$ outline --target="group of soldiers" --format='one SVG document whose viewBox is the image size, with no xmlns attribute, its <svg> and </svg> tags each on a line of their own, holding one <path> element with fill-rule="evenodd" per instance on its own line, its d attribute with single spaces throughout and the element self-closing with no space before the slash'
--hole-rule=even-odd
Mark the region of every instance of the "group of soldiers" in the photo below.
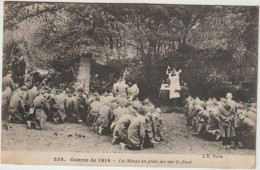
<svg viewBox="0 0 260 170">
<path fill-rule="evenodd" d="M 145 147 L 152 147 L 153 144 L 163 140 L 161 133 L 162 126 L 161 109 L 155 107 L 153 103 L 147 99 L 142 102 L 138 100 L 139 89 L 136 84 L 126 84 L 124 79 L 120 79 L 117 83 L 115 83 L 111 92 L 109 93 L 106 92 L 102 94 L 94 93 L 87 93 L 81 88 L 76 89 L 73 85 L 68 86 L 61 84 L 59 88 L 51 87 L 50 85 L 45 79 L 41 82 L 36 82 L 30 81 L 30 78 L 24 76 L 24 82 L 22 86 L 15 84 L 12 79 L 12 72 L 10 72 L 3 78 L 2 107 L 2 118 L 7 121 L 4 125 L 8 125 L 8 122 L 15 123 L 26 123 L 30 129 L 44 129 L 47 120 L 56 124 L 65 122 L 82 123 L 86 124 L 99 134 L 102 135 L 112 134 L 113 138 L 112 143 L 121 145 L 123 149 L 127 148 L 132 149 L 142 149 Z"/>
<path fill-rule="evenodd" d="M 85 92 L 82 88 L 76 88 L 73 84 L 67 85 L 62 83 L 58 89 L 52 86 L 49 78 L 47 77 L 40 82 L 34 82 L 32 71 L 27 71 L 23 78 L 23 85 L 15 84 L 12 77 L 13 73 L 10 70 L 7 75 L 2 79 L 2 85 L 3 89 L 2 96 L 2 118 L 8 122 L 14 123 L 18 122 L 27 124 L 29 128 L 43 129 L 47 120 L 56 124 L 65 122 L 82 123 L 86 124 L 99 134 L 104 135 L 112 134 L 112 144 L 120 144 L 123 149 L 127 148 L 132 149 L 142 149 L 145 147 L 153 147 L 154 144 L 164 140 L 161 133 L 162 127 L 161 108 L 155 108 L 153 103 L 147 98 L 142 102 L 138 100 L 139 90 L 137 84 L 130 82 L 126 83 L 124 77 L 114 84 L 111 93 L 105 92 L 102 94 Z M 194 135 L 201 137 L 212 137 L 216 140 L 223 140 L 223 148 L 238 147 L 243 147 L 254 148 L 256 140 L 256 103 L 244 104 L 235 102 L 232 98 L 232 94 L 228 93 L 225 98 L 221 98 L 219 101 L 215 98 L 211 98 L 206 101 L 201 100 L 197 97 L 195 98 L 189 97 L 186 99 L 187 119 L 187 123 L 194 128 Z"/>
<path fill-rule="evenodd" d="M 193 127 L 194 131 L 194 135 L 201 137 L 212 138 L 215 140 L 222 140 L 223 142 L 222 147 L 226 149 L 240 147 L 251 148 L 255 148 L 256 138 L 256 103 L 249 104 L 245 103 L 238 103 L 232 100 L 232 94 L 227 92 L 226 98 L 220 98 L 219 102 L 216 98 L 210 98 L 206 101 L 203 101 L 198 98 L 199 97 L 193 98 L 189 96 L 186 100 L 186 104 L 185 106 L 187 110 L 186 117 L 187 115 L 187 124 Z"/>
</svg>

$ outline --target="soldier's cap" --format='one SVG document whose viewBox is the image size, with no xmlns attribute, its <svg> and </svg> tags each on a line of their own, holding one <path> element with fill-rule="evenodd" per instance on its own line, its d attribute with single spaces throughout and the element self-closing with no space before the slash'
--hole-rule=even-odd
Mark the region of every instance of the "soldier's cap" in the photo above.
<svg viewBox="0 0 260 170">
<path fill-rule="evenodd" d="M 132 106 L 128 106 L 127 109 L 128 109 L 130 113 L 134 113 L 138 111 Z"/>
<path fill-rule="evenodd" d="M 41 89 L 46 90 L 50 89 L 49 88 L 48 86 L 45 86 Z"/>
<path fill-rule="evenodd" d="M 227 93 L 226 96 L 227 100 L 229 98 L 232 98 L 232 94 L 231 93 Z"/>
<path fill-rule="evenodd" d="M 151 120 L 152 116 L 151 112 L 150 112 L 145 115 L 145 119 L 149 121 Z"/>
<path fill-rule="evenodd" d="M 242 120 L 246 117 L 245 116 L 244 112 L 239 112 L 238 111 L 237 116 L 240 120 Z"/>
<path fill-rule="evenodd" d="M 160 116 L 160 114 L 156 112 L 157 113 L 153 113 L 153 114 L 155 118 L 159 118 Z"/>
<path fill-rule="evenodd" d="M 26 73 L 31 73 L 32 71 L 30 68 L 26 70 Z"/>
<path fill-rule="evenodd" d="M 40 90 L 40 94 L 45 94 L 46 90 L 42 89 Z"/>
<path fill-rule="evenodd" d="M 217 104 L 218 102 L 216 98 L 213 98 L 212 100 L 213 104 Z"/>
<path fill-rule="evenodd" d="M 84 91 L 82 87 L 81 87 L 76 90 L 79 92 L 83 92 Z"/>
<path fill-rule="evenodd" d="M 155 111 L 157 113 L 161 113 L 161 109 L 160 108 L 156 108 Z"/>
<path fill-rule="evenodd" d="M 143 104 L 148 104 L 150 101 L 147 97 L 143 102 Z"/>
<path fill-rule="evenodd" d="M 6 73 L 11 74 L 12 74 L 12 71 L 10 70 Z"/>
<path fill-rule="evenodd" d="M 87 92 L 83 91 L 83 93 L 89 96 L 92 96 L 92 92 L 91 94 L 88 90 Z"/>
<path fill-rule="evenodd" d="M 68 88 L 67 87 L 65 91 L 68 93 L 70 93 L 70 89 Z"/>
<path fill-rule="evenodd" d="M 237 112 L 237 114 L 242 113 L 242 114 L 245 113 L 245 110 L 242 109 L 238 109 Z"/>
<path fill-rule="evenodd" d="M 202 106 L 198 105 L 196 105 L 195 108 L 197 111 L 203 111 L 204 110 Z"/>
<path fill-rule="evenodd" d="M 226 99 L 222 97 L 220 99 L 221 102 L 226 102 Z"/>
<path fill-rule="evenodd" d="M 23 85 L 21 88 L 21 90 L 27 90 L 28 89 L 26 85 Z"/>
</svg>

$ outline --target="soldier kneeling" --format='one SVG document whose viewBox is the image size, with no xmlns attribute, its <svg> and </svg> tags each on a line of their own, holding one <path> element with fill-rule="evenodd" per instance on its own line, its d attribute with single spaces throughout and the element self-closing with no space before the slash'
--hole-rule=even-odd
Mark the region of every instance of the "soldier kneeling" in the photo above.
<svg viewBox="0 0 260 170">
<path fill-rule="evenodd" d="M 27 123 L 29 129 L 35 128 L 41 130 L 45 128 L 45 124 L 46 124 L 47 117 L 44 111 L 45 110 L 39 109 L 34 109 L 36 110 L 30 112 L 34 112 L 33 114 L 33 118 L 32 120 L 28 120 Z"/>
</svg>

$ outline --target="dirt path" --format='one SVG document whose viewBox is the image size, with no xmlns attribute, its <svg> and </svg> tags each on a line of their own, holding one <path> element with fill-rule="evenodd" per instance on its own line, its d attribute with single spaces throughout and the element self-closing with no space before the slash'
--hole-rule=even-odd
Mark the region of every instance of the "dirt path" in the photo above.
<svg viewBox="0 0 260 170">
<path fill-rule="evenodd" d="M 186 119 L 183 114 L 171 113 L 164 113 L 162 114 L 164 125 L 163 133 L 165 141 L 155 145 L 154 148 L 146 149 L 139 151 L 121 150 L 120 146 L 111 144 L 112 136 L 101 136 L 94 132 L 87 126 L 79 124 L 68 124 L 70 123 L 55 125 L 48 123 L 46 130 L 31 130 L 27 129 L 25 124 L 9 124 L 13 127 L 7 131 L 2 129 L 2 151 L 45 151 L 68 152 L 87 152 L 126 153 L 160 153 L 183 154 L 201 154 L 205 153 L 226 154 L 234 154 L 238 155 L 243 154 L 255 154 L 255 150 L 243 149 L 235 149 L 223 150 L 221 147 L 221 142 L 210 141 L 199 138 L 192 135 L 192 130 L 186 126 Z M 81 134 L 81 137 L 77 136 Z"/>
</svg>

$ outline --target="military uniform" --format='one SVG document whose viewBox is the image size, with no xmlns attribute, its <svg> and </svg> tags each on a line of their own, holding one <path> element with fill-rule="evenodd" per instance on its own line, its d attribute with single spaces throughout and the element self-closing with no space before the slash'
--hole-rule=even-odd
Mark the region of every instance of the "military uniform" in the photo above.
<svg viewBox="0 0 260 170">
<path fill-rule="evenodd" d="M 110 131 L 110 126 L 112 122 L 113 116 L 112 112 L 109 106 L 105 105 L 104 105 L 100 107 L 99 112 L 98 118 L 95 124 L 96 128 L 97 126 L 99 130 L 99 134 L 108 134 Z"/>
<path fill-rule="evenodd" d="M 78 101 L 76 97 L 77 96 L 70 96 L 72 97 L 68 97 L 68 104 L 67 117 L 69 121 L 73 122 L 77 122 L 79 120 L 78 105 Z"/>
<path fill-rule="evenodd" d="M 124 114 L 124 116 L 123 114 L 115 124 L 115 126 L 113 132 L 113 139 L 112 143 L 115 144 L 115 143 L 120 142 L 126 143 L 127 141 L 127 135 L 128 137 L 127 131 L 129 126 L 131 122 L 134 117 L 135 116 L 133 116 L 129 114 Z"/>
<path fill-rule="evenodd" d="M 221 107 L 220 107 L 218 111 L 219 119 L 220 120 L 219 122 L 220 134 L 223 138 L 223 146 L 230 145 L 231 143 L 232 137 L 235 137 L 235 125 L 234 127 L 235 119 L 236 116 L 234 111 L 230 106 L 230 110 L 226 110 L 223 106 Z"/>
<path fill-rule="evenodd" d="M 127 96 L 128 94 L 128 89 L 130 87 L 126 84 L 125 83 L 123 80 L 122 83 L 121 81 L 117 88 L 118 94 L 121 96 Z"/>
<path fill-rule="evenodd" d="M 38 95 L 36 98 L 35 98 L 33 102 L 34 106 L 34 109 L 40 109 L 44 110 L 44 111 L 47 115 L 47 117 L 52 117 L 52 114 L 51 116 L 49 111 L 50 109 L 50 105 L 48 103 L 46 98 L 44 98 L 43 94 Z"/>
<path fill-rule="evenodd" d="M 125 97 L 119 96 L 118 95 L 116 99 L 117 101 L 121 107 L 127 107 L 128 103 L 129 105 L 129 100 Z"/>
<path fill-rule="evenodd" d="M 33 75 L 29 73 L 25 75 L 24 80 L 24 84 L 29 88 L 31 88 L 32 87 L 34 82 Z"/>
<path fill-rule="evenodd" d="M 88 123 L 93 126 L 94 126 L 94 125 L 96 122 L 98 118 L 99 114 L 99 110 L 100 108 L 103 104 L 99 101 L 95 101 L 91 103 L 90 106 L 90 111 L 88 117 Z"/>
<path fill-rule="evenodd" d="M 249 118 L 245 117 L 241 120 L 238 120 L 238 127 L 236 128 L 236 132 L 237 140 L 241 142 L 246 148 L 255 148 L 256 144 L 256 125 L 254 121 Z"/>
<path fill-rule="evenodd" d="M 162 134 L 161 133 L 163 126 L 163 124 L 162 119 L 160 114 L 156 112 L 153 112 L 152 115 L 152 123 L 153 123 L 152 125 L 153 139 L 158 142 L 163 140 Z"/>
<path fill-rule="evenodd" d="M 66 93 L 61 93 L 57 95 L 56 95 L 54 99 L 55 99 L 55 104 L 56 102 L 55 109 L 56 111 L 58 108 L 58 112 L 55 112 L 59 114 L 57 115 L 56 116 L 60 118 L 62 122 L 65 120 L 68 106 L 68 96 L 64 94 Z"/>
<path fill-rule="evenodd" d="M 22 98 L 20 93 L 19 92 L 15 92 L 17 93 L 14 93 L 10 101 L 9 109 L 8 110 L 11 117 L 10 117 L 9 121 L 13 122 L 14 120 L 14 122 L 18 121 L 21 122 L 25 122 L 26 118 L 25 111 L 25 107 L 24 100 Z"/>
<path fill-rule="evenodd" d="M 38 96 L 39 92 L 37 89 L 38 88 L 34 86 L 33 88 L 27 91 L 28 95 L 28 105 L 30 105 L 30 107 L 33 107 L 33 103 L 34 99 Z"/>
<path fill-rule="evenodd" d="M 206 126 L 206 131 L 210 134 L 215 135 L 217 138 L 220 134 L 219 125 L 219 118 L 217 114 L 218 114 L 218 107 L 214 106 L 216 107 L 211 107 L 213 108 L 209 109 L 209 115 L 208 122 Z"/>
<path fill-rule="evenodd" d="M 142 106 L 142 110 L 144 114 L 145 115 L 150 112 L 154 112 L 152 111 L 156 108 L 155 107 L 150 101 L 149 103 L 145 104 Z"/>
<path fill-rule="evenodd" d="M 83 94 L 78 94 L 77 96 L 78 106 L 79 118 L 82 120 L 86 120 L 87 116 L 88 105 L 87 102 L 87 96 Z"/>
<path fill-rule="evenodd" d="M 8 114 L 8 109 L 12 95 L 12 91 L 10 87 L 6 87 L 4 91 L 2 93 L 2 120 L 5 120 L 7 118 Z"/>
<path fill-rule="evenodd" d="M 7 88 L 5 87 L 10 87 L 13 92 L 15 89 L 15 85 L 13 79 L 11 77 L 12 75 L 11 74 L 7 74 L 4 78 L 3 76 L 2 83 L 2 90 L 5 90 Z"/>
<path fill-rule="evenodd" d="M 112 111 L 114 119 L 111 125 L 111 128 L 113 132 L 113 129 L 116 123 L 120 118 L 122 115 L 129 114 L 129 110 L 127 108 L 119 106 L 120 107 L 118 107 Z"/>
<path fill-rule="evenodd" d="M 44 129 L 46 125 L 47 116 L 46 115 L 43 109 L 35 109 L 35 114 L 34 119 L 36 123 L 37 123 L 40 130 Z"/>
<path fill-rule="evenodd" d="M 129 95 L 130 95 L 134 98 L 138 97 L 139 93 L 139 89 L 137 85 L 138 84 L 135 84 L 129 88 L 128 91 Z"/>
<path fill-rule="evenodd" d="M 139 100 L 135 100 L 131 102 L 131 105 L 136 109 L 139 111 L 143 110 L 142 109 L 142 104 Z"/>
<path fill-rule="evenodd" d="M 244 114 L 246 117 L 250 119 L 256 123 L 257 117 L 256 113 L 252 111 L 246 111 Z"/>
<path fill-rule="evenodd" d="M 128 145 L 127 145 L 129 149 L 142 149 L 143 147 L 145 135 L 146 124 L 145 117 L 141 115 L 138 116 L 132 120 L 128 129 L 128 139 L 127 141 Z"/>
</svg>

